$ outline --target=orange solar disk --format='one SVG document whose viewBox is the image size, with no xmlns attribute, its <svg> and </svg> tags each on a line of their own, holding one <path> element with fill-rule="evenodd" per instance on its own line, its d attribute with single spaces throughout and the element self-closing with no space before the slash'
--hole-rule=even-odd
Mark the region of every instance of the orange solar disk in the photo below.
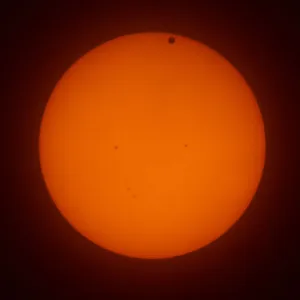
<svg viewBox="0 0 300 300">
<path fill-rule="evenodd" d="M 52 198 L 60 212 L 77 231 L 97 245 L 126 256 L 151 259 L 178 256 L 198 249 L 214 241 L 229 229 L 241 216 L 253 198 L 261 178 L 265 159 L 265 138 L 263 120 L 254 95 L 242 76 L 226 59 L 210 48 L 192 39 L 167 33 L 142 33 L 123 36 L 107 42 L 91 51 L 78 60 L 63 76 L 53 91 L 45 110 L 40 129 L 40 160 L 42 173 Z"/>
</svg>

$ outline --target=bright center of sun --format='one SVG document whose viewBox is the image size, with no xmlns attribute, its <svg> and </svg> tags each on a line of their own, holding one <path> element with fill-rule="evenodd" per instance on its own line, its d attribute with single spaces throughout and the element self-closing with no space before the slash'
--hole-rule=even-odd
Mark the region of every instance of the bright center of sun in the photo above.
<svg viewBox="0 0 300 300">
<path fill-rule="evenodd" d="M 57 84 L 46 107 L 41 124 L 39 145 L 41 170 L 49 192 L 59 211 L 78 232 L 99 246 L 122 255 L 141 258 L 164 258 L 182 255 L 196 250 L 212 242 L 225 233 L 242 215 L 252 200 L 261 179 L 265 158 L 265 137 L 263 120 L 254 95 L 241 74 L 222 56 L 208 47 L 192 39 L 165 33 L 143 33 L 123 36 L 109 41 L 87 53 L 68 70 Z"/>
</svg>

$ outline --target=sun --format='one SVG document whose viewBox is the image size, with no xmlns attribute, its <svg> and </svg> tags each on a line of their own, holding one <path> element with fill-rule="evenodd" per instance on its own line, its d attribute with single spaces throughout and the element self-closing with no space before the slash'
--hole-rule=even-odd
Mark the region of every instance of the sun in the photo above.
<svg viewBox="0 0 300 300">
<path fill-rule="evenodd" d="M 59 211 L 78 232 L 99 246 L 125 256 L 149 259 L 167 258 L 186 254 L 207 245 L 221 236 L 240 218 L 252 200 L 261 179 L 265 160 L 265 137 L 263 119 L 257 102 L 253 93 L 242 75 L 220 54 L 203 44 L 187 37 L 166 33 L 149 32 L 122 36 L 107 42 L 89 52 L 72 65 L 57 84 L 46 106 L 41 123 L 39 145 L 41 170 L 48 190 Z"/>
</svg>

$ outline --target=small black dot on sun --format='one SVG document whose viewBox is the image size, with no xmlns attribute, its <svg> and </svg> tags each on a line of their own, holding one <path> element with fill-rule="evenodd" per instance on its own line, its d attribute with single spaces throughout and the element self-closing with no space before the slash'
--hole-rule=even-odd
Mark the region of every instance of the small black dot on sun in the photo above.
<svg viewBox="0 0 300 300">
<path fill-rule="evenodd" d="M 113 149 L 118 150 L 119 147 L 117 145 L 113 147 L 115 148 Z"/>
<path fill-rule="evenodd" d="M 175 43 L 175 39 L 172 35 L 171 37 L 169 37 L 168 41 L 170 44 L 174 44 Z"/>
</svg>

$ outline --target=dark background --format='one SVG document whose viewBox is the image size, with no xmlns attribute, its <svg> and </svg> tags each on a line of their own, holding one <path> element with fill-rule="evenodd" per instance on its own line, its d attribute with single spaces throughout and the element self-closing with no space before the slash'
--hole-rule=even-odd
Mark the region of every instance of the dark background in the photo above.
<svg viewBox="0 0 300 300">
<path fill-rule="evenodd" d="M 2 196 L 4 226 L 2 237 L 1 274 L 0 299 L 204 299 L 300 299 L 299 220 L 296 204 L 300 200 L 295 193 L 297 188 L 296 148 L 299 137 L 299 94 L 296 88 L 300 86 L 299 72 L 297 68 L 299 60 L 300 13 L 285 1 L 281 4 L 244 1 L 240 1 L 239 5 L 214 3 L 208 1 L 205 5 L 191 6 L 184 1 L 162 5 L 130 4 L 99 1 L 97 6 L 60 1 L 59 5 L 49 1 L 27 2 L 23 4 L 13 2 L 9 8 L 2 8 L 2 28 L 4 34 L 1 40 L 3 54 L 1 68 L 5 78 L 2 82 L 9 92 L 1 101 L 5 131 L 8 135 L 8 154 L 3 157 L 5 191 Z M 249 208 L 239 221 L 224 235 L 212 244 L 193 253 L 172 259 L 152 261 L 127 258 L 109 252 L 96 246 L 77 233 L 63 218 L 52 203 L 40 174 L 37 143 L 41 118 L 48 99 L 56 83 L 67 69 L 81 56 L 94 47 L 117 36 L 141 31 L 165 31 L 188 36 L 209 45 L 228 59 L 244 76 L 256 95 L 264 118 L 267 143 L 267 158 L 263 177 L 256 195 Z"/>
</svg>

